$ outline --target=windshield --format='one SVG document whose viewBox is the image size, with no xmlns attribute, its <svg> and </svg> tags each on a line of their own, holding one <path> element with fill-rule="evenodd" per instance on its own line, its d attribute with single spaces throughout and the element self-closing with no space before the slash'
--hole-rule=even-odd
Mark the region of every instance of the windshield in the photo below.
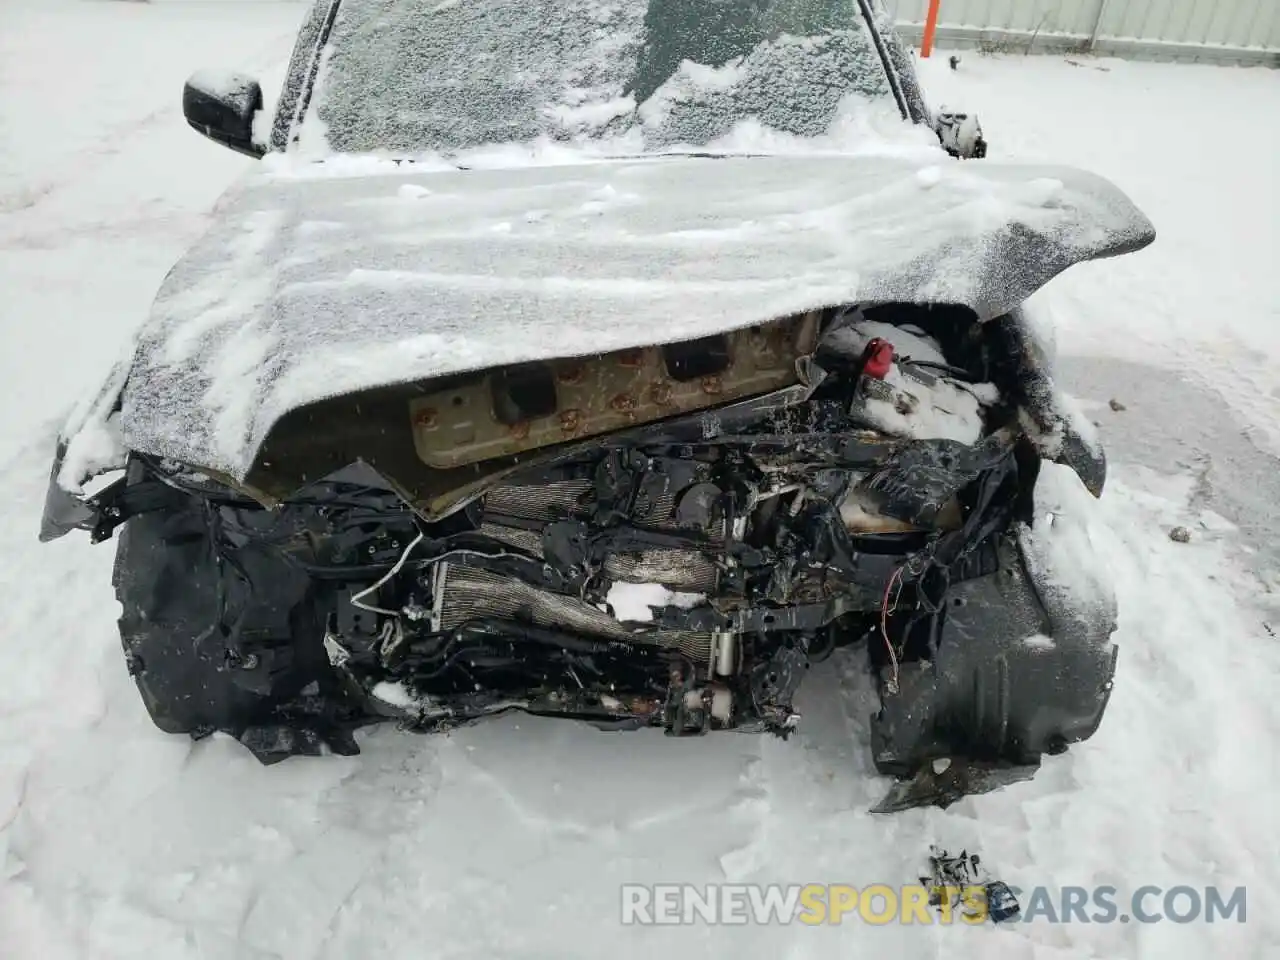
<svg viewBox="0 0 1280 960">
<path fill-rule="evenodd" d="M 744 122 L 802 136 L 824 134 L 851 98 L 892 98 L 887 76 L 855 0 L 342 0 L 325 48 L 303 129 L 322 132 L 328 149 L 346 153 L 447 151 L 487 144 L 537 140 L 614 140 L 633 150 L 709 144 Z"/>
</svg>

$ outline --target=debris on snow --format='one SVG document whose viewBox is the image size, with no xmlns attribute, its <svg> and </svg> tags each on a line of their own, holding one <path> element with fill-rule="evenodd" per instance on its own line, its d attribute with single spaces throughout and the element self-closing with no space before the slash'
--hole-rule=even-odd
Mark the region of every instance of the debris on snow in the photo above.
<svg viewBox="0 0 1280 960">
<path fill-rule="evenodd" d="M 1191 536 L 1189 529 L 1183 526 L 1177 526 L 1169 531 L 1169 536 L 1170 540 L 1180 543 L 1186 543 L 1190 542 Z"/>
<path fill-rule="evenodd" d="M 930 891 L 929 904 L 938 908 L 945 914 L 958 907 L 965 916 L 982 917 L 999 923 L 1018 918 L 1021 909 L 1014 894 L 1004 882 L 991 878 L 977 854 L 962 850 L 959 855 L 953 855 L 935 845 L 930 848 L 929 864 L 930 876 L 920 878 L 920 883 Z M 983 896 L 976 896 L 979 889 Z"/>
</svg>

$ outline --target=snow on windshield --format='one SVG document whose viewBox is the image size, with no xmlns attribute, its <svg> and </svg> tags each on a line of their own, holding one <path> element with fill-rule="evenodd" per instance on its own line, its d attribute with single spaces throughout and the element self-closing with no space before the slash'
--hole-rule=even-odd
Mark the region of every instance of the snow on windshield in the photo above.
<svg viewBox="0 0 1280 960">
<path fill-rule="evenodd" d="M 445 0 L 435 5 L 407 0 L 344 0 L 335 21 L 303 129 L 306 142 L 322 134 L 325 147 L 341 153 L 446 151 L 482 145 L 537 140 L 616 140 L 627 151 L 710 143 L 744 122 L 804 137 L 824 134 L 849 98 L 885 99 L 892 93 L 872 39 L 851 0 L 479 0 Z"/>
</svg>

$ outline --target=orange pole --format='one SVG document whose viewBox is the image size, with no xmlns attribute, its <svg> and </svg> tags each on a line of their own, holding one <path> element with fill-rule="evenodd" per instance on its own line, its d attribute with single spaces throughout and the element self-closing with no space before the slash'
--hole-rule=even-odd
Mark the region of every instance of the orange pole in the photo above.
<svg viewBox="0 0 1280 960">
<path fill-rule="evenodd" d="M 922 58 L 929 58 L 932 52 L 941 0 L 930 0 L 929 8 L 924 30 L 922 48 Z"/>
</svg>

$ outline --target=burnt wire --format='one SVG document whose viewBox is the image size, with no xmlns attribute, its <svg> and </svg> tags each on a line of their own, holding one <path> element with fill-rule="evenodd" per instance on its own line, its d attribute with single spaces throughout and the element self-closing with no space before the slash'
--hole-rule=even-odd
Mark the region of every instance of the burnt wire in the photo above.
<svg viewBox="0 0 1280 960">
<path fill-rule="evenodd" d="M 901 589 L 901 582 L 905 564 L 896 568 L 887 582 L 881 605 L 880 622 L 880 627 L 885 647 L 892 665 L 892 676 L 888 686 L 889 692 L 896 693 L 899 689 L 899 665 L 898 658 L 888 633 L 888 616 L 896 610 L 898 596 Z M 892 609 L 890 609 L 890 596 L 893 592 Z M 898 589 L 894 592 L 895 583 Z"/>
</svg>

